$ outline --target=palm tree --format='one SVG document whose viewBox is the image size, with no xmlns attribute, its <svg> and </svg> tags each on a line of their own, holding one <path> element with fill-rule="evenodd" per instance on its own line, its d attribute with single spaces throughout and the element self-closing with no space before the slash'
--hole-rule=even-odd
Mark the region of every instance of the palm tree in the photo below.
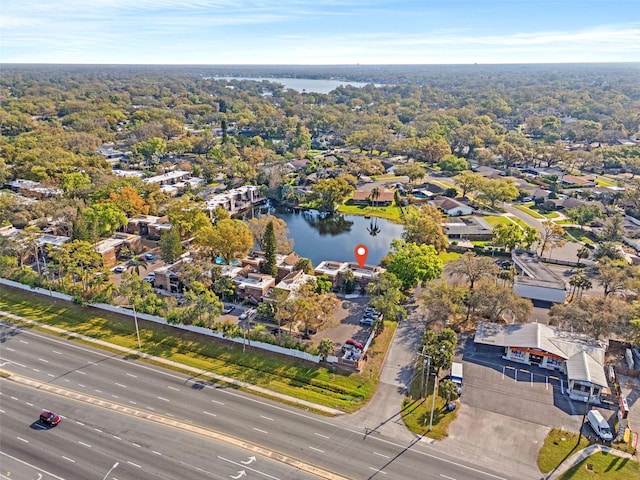
<svg viewBox="0 0 640 480">
<path fill-rule="evenodd" d="M 445 397 L 448 404 L 450 402 L 451 398 L 458 395 L 458 387 L 451 379 L 445 379 L 440 382 L 438 386 L 439 394 Z"/>
<path fill-rule="evenodd" d="M 590 255 L 590 249 L 585 245 L 583 245 L 577 252 L 576 254 L 578 259 L 577 265 L 575 266 L 580 266 L 580 263 L 582 259 L 588 259 Z"/>
<path fill-rule="evenodd" d="M 323 362 L 327 361 L 328 356 L 335 354 L 335 348 L 332 340 L 326 338 L 321 340 L 318 346 L 318 354 Z"/>
<path fill-rule="evenodd" d="M 573 301 L 575 297 L 576 298 L 581 298 L 584 291 L 592 288 L 592 283 L 590 279 L 583 273 L 574 274 L 569 280 L 569 283 L 571 287 L 569 302 Z"/>
<path fill-rule="evenodd" d="M 379 187 L 375 186 L 377 187 L 372 188 L 370 195 L 370 198 L 375 207 L 378 199 L 380 195 L 380 191 Z"/>
</svg>

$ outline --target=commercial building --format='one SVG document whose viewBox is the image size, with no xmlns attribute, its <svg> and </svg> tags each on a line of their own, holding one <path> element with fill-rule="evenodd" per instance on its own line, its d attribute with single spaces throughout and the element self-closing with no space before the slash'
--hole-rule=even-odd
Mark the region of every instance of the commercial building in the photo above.
<svg viewBox="0 0 640 480">
<path fill-rule="evenodd" d="M 512 255 L 513 263 L 520 273 L 514 279 L 514 292 L 522 297 L 546 304 L 559 303 L 564 303 L 566 299 L 566 286 L 565 282 L 549 269 L 535 253 L 522 250 L 513 250 Z"/>
<path fill-rule="evenodd" d="M 571 399 L 600 404 L 602 393 L 609 393 L 604 367 L 604 356 L 609 342 L 595 340 L 585 335 L 560 330 L 550 326 L 538 323 L 504 325 L 480 321 L 473 342 L 486 345 L 491 345 L 504 348 L 503 359 L 528 365 L 536 365 L 542 368 L 559 371 L 567 375 L 568 384 L 566 391 Z"/>
</svg>

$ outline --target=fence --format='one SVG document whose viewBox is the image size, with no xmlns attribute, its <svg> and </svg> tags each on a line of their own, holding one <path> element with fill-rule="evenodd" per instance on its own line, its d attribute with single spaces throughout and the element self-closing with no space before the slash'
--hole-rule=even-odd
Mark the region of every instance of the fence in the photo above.
<svg viewBox="0 0 640 480">
<path fill-rule="evenodd" d="M 294 357 L 315 363 L 319 363 L 321 360 L 320 356 L 299 350 L 283 347 L 265 342 L 251 341 L 242 337 L 225 337 L 223 333 L 214 332 L 204 327 L 189 325 L 174 325 L 170 324 L 162 317 L 136 312 L 137 318 L 143 320 L 173 327 L 207 336 L 221 339 L 240 344 L 245 343 L 251 347 L 265 350 L 280 354 Z M 0 277 L 0 283 L 14 288 L 32 292 L 37 294 L 71 302 L 73 301 L 73 297 L 69 295 L 38 287 L 31 287 L 11 280 L 5 279 Z M 131 309 L 100 303 L 95 304 L 89 304 L 88 307 L 94 308 L 128 316 L 134 318 L 134 313 Z M 328 363 L 337 363 L 338 359 L 336 356 L 330 356 L 326 359 Z"/>
</svg>

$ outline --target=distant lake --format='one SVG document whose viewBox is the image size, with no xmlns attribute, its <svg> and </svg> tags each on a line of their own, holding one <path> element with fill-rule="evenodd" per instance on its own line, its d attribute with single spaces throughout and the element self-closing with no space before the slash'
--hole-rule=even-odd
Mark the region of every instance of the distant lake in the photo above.
<svg viewBox="0 0 640 480">
<path fill-rule="evenodd" d="M 327 94 L 340 86 L 345 86 L 349 85 L 355 87 L 362 88 L 370 83 L 348 81 L 348 80 L 305 79 L 303 78 L 281 78 L 259 77 L 204 77 L 219 80 L 250 80 L 260 82 L 265 81 L 282 84 L 285 88 L 295 90 L 299 92 L 307 92 Z M 374 86 L 381 86 L 377 84 Z"/>
<path fill-rule="evenodd" d="M 384 256 L 388 253 L 391 241 L 396 238 L 400 238 L 403 230 L 403 225 L 393 223 L 385 219 L 375 218 L 368 219 L 363 216 L 337 214 L 325 218 L 316 211 L 311 210 L 294 212 L 288 209 L 278 208 L 272 208 L 269 212 L 287 223 L 290 238 L 294 240 L 294 250 L 299 256 L 309 258 L 316 267 L 323 260 L 346 261 L 355 261 L 354 250 L 357 245 L 363 244 L 368 247 L 368 252 L 367 264 L 378 265 Z M 377 233 L 373 236 L 369 231 L 377 229 Z M 259 215 L 259 209 L 252 213 Z"/>
</svg>

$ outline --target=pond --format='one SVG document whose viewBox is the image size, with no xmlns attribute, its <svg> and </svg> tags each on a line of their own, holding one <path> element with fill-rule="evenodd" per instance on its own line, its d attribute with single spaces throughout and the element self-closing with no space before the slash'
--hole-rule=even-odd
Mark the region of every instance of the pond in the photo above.
<svg viewBox="0 0 640 480">
<path fill-rule="evenodd" d="M 324 260 L 345 261 L 355 261 L 354 250 L 357 245 L 362 244 L 367 245 L 368 253 L 367 264 L 378 265 L 383 257 L 387 255 L 392 240 L 401 237 L 403 226 L 381 218 L 367 218 L 363 216 L 336 214 L 326 217 L 313 210 L 293 210 L 281 207 L 256 209 L 247 215 L 248 217 L 268 212 L 286 221 L 289 231 L 289 238 L 294 239 L 294 249 L 299 256 L 309 258 L 315 266 Z"/>
<path fill-rule="evenodd" d="M 334 90 L 340 86 L 351 86 L 361 88 L 367 85 L 367 83 L 344 80 L 318 79 L 297 78 L 259 77 L 221 77 L 204 77 L 219 80 L 250 80 L 260 82 L 265 80 L 270 82 L 282 84 L 285 88 L 295 90 L 299 92 L 309 92 L 327 94 Z M 375 86 L 381 86 L 376 84 Z"/>
</svg>

